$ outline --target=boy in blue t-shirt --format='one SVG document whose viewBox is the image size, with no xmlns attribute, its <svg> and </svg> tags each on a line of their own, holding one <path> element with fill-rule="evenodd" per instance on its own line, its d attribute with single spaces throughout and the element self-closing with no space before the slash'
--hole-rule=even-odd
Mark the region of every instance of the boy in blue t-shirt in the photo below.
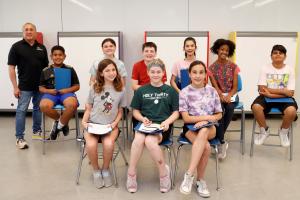
<svg viewBox="0 0 300 200">
<path fill-rule="evenodd" d="M 68 66 L 63 63 L 66 57 L 64 48 L 58 45 L 51 48 L 51 57 L 53 64 L 44 69 L 41 74 L 40 80 L 39 91 L 43 94 L 42 99 L 40 103 L 40 107 L 41 111 L 51 118 L 55 120 L 52 129 L 50 133 L 50 140 L 56 140 L 58 134 L 61 130 L 66 137 L 69 132 L 68 122 L 73 115 L 78 106 L 78 102 L 75 93 L 80 88 L 79 83 L 78 77 L 73 67 Z M 59 68 L 63 69 L 70 70 L 71 80 L 70 87 L 57 90 L 55 87 L 55 68 Z M 58 104 L 62 104 L 65 108 L 61 116 L 57 111 L 52 108 Z"/>
</svg>

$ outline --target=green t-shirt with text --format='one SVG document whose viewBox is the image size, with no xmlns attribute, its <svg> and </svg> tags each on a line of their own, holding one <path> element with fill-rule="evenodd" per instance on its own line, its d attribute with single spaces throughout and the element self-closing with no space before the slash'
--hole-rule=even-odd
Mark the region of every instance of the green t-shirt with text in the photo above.
<svg viewBox="0 0 300 200">
<path fill-rule="evenodd" d="M 155 123 L 160 123 L 167 119 L 174 111 L 178 111 L 179 107 L 179 99 L 178 94 L 171 86 L 165 84 L 160 87 L 154 87 L 150 83 L 139 88 L 135 93 L 131 103 L 131 107 L 140 111 L 142 115 L 150 120 Z"/>
</svg>

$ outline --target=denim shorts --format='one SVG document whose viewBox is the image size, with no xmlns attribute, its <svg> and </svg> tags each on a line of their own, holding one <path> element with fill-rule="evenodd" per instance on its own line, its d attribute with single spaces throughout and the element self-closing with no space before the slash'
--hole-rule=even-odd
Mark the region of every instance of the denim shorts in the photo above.
<svg viewBox="0 0 300 200">
<path fill-rule="evenodd" d="M 74 93 L 68 93 L 64 94 L 59 94 L 55 95 L 49 94 L 44 94 L 42 97 L 42 99 L 48 99 L 52 101 L 53 103 L 54 101 L 54 105 L 61 104 L 63 104 L 64 100 L 70 97 L 75 97 L 77 100 L 76 94 Z"/>
</svg>

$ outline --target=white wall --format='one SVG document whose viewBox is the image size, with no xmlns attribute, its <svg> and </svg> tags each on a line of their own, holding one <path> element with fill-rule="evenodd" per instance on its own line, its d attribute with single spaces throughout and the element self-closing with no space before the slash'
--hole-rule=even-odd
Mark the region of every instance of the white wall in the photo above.
<svg viewBox="0 0 300 200">
<path fill-rule="evenodd" d="M 20 31 L 23 24 L 28 21 L 35 23 L 39 31 L 44 33 L 45 44 L 49 50 L 57 42 L 56 33 L 59 31 L 122 31 L 124 36 L 123 40 L 124 44 L 124 60 L 129 74 L 131 74 L 131 69 L 134 62 L 141 58 L 141 46 L 143 42 L 143 34 L 144 30 L 151 31 L 210 31 L 211 37 L 211 43 L 216 39 L 220 37 L 228 37 L 229 32 L 234 31 L 300 31 L 300 24 L 298 19 L 300 19 L 300 1 L 296 0 L 275 0 L 263 6 L 257 7 L 256 4 L 266 0 L 255 0 L 251 3 L 235 9 L 231 8 L 245 1 L 243 0 L 137 0 L 28 0 L 0 0 L 0 32 L 12 31 L 13 32 Z M 87 6 L 84 8 L 73 2 L 80 2 Z M 210 63 L 216 58 L 211 55 Z M 7 75 L 0 74 L 0 78 Z"/>
</svg>

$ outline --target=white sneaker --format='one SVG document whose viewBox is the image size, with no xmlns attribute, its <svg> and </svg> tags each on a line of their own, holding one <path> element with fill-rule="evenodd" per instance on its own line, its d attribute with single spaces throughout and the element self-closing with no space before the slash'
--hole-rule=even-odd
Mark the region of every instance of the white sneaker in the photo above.
<svg viewBox="0 0 300 200">
<path fill-rule="evenodd" d="M 16 144 L 16 146 L 20 149 L 25 149 L 29 147 L 25 139 L 19 138 L 21 139 L 17 139 Z"/>
<path fill-rule="evenodd" d="M 218 145 L 218 158 L 221 159 L 225 159 L 226 158 L 226 154 L 228 147 L 228 142 L 224 141 L 226 142 L 220 145 Z"/>
<path fill-rule="evenodd" d="M 281 145 L 284 147 L 289 147 L 290 146 L 290 142 L 288 137 L 288 133 L 286 133 L 283 131 L 281 130 L 283 129 L 279 129 L 279 134 Z"/>
<path fill-rule="evenodd" d="M 193 176 L 189 174 L 185 173 L 184 175 L 184 179 L 182 183 L 181 182 L 180 191 L 181 193 L 186 194 L 186 195 L 191 193 L 192 186 L 193 182 L 194 176 Z"/>
<path fill-rule="evenodd" d="M 198 194 L 202 197 L 210 197 L 210 193 L 207 187 L 207 185 L 205 181 L 201 179 L 202 180 L 197 181 L 196 184 Z"/>
<path fill-rule="evenodd" d="M 99 189 L 103 187 L 104 185 L 104 183 L 101 172 L 100 170 L 98 171 L 93 172 L 93 180 L 95 187 Z"/>
<path fill-rule="evenodd" d="M 111 174 L 109 170 L 109 169 L 105 170 L 102 170 L 102 176 L 104 183 L 104 187 L 109 187 L 113 185 L 113 182 Z"/>
<path fill-rule="evenodd" d="M 270 131 L 268 128 L 267 132 L 264 127 L 260 127 L 260 132 L 259 134 L 255 134 L 254 143 L 257 145 L 262 145 L 266 139 L 269 135 L 269 131 Z"/>
</svg>

